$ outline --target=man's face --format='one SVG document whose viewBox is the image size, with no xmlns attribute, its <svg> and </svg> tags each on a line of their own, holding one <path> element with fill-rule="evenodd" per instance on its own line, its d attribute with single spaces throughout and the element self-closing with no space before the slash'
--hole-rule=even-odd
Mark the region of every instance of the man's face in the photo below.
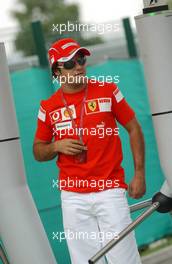
<svg viewBox="0 0 172 264">
<path fill-rule="evenodd" d="M 65 63 L 61 62 L 58 63 L 61 72 L 58 79 L 59 80 L 61 84 L 66 83 L 72 85 L 70 86 L 75 86 L 80 85 L 85 83 L 86 79 L 85 74 L 86 76 L 86 57 L 80 52 L 79 52 L 75 54 L 75 55 L 71 60 Z M 66 69 L 68 68 L 72 67 L 70 66 L 74 66 L 70 69 Z"/>
</svg>

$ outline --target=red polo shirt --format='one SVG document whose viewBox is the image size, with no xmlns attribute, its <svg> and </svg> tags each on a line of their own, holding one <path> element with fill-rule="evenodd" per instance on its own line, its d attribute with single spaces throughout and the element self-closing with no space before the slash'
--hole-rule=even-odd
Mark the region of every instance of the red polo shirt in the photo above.
<svg viewBox="0 0 172 264">
<path fill-rule="evenodd" d="M 117 86 L 113 83 L 101 83 L 94 80 L 89 80 L 88 85 L 88 89 L 86 101 L 84 106 L 83 127 L 83 140 L 88 149 L 87 154 L 87 162 L 80 164 L 76 163 L 75 156 L 67 155 L 59 153 L 57 159 L 57 165 L 59 168 L 59 177 L 58 181 L 59 189 L 76 192 L 95 192 L 116 187 L 127 188 L 124 177 L 124 171 L 121 164 L 123 158 L 120 138 L 119 136 L 120 132 L 117 125 L 117 121 L 124 126 L 135 116 L 135 113 L 127 103 Z M 53 140 L 60 140 L 67 138 L 79 139 L 76 129 L 74 129 L 67 110 L 64 105 L 62 98 L 60 89 L 49 98 L 49 99 L 41 101 L 41 105 L 39 110 L 37 128 L 35 137 L 42 140 L 50 142 Z M 65 98 L 70 109 L 74 120 L 78 127 L 80 123 L 80 112 L 85 90 L 83 90 L 72 94 L 64 93 Z"/>
</svg>

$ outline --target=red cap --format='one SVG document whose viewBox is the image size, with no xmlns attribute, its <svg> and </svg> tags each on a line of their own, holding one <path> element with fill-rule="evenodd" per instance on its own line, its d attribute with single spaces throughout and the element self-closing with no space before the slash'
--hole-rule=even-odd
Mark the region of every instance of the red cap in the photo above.
<svg viewBox="0 0 172 264">
<path fill-rule="evenodd" d="M 70 38 L 64 38 L 66 39 L 61 39 L 52 44 L 51 48 L 48 51 L 49 59 L 51 67 L 55 62 L 59 61 L 60 62 L 65 62 L 69 60 L 80 50 L 86 55 L 89 56 L 91 55 L 90 51 L 84 47 L 82 47 L 74 40 Z"/>
</svg>

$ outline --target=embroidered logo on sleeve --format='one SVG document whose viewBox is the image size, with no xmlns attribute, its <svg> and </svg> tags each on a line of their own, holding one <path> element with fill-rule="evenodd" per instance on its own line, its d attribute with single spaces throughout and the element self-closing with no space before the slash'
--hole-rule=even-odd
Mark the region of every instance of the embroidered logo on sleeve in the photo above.
<svg viewBox="0 0 172 264">
<path fill-rule="evenodd" d="M 38 114 L 38 118 L 42 121 L 45 122 L 46 118 L 46 111 L 41 107 L 43 106 L 40 106 Z"/>
<path fill-rule="evenodd" d="M 85 108 L 86 114 L 92 114 L 102 112 L 110 112 L 111 110 L 111 98 L 95 98 L 97 99 L 88 100 L 86 101 Z"/>
<path fill-rule="evenodd" d="M 117 88 L 113 93 L 118 104 L 124 97 L 120 90 Z"/>
<path fill-rule="evenodd" d="M 67 107 L 64 107 L 53 111 L 49 113 L 51 121 L 51 124 L 53 124 L 57 122 L 60 122 L 70 120 L 70 116 L 67 109 L 65 108 Z M 70 111 L 71 116 L 72 114 L 73 119 L 76 119 L 76 112 L 75 107 L 74 105 L 70 105 L 69 107 Z"/>
</svg>

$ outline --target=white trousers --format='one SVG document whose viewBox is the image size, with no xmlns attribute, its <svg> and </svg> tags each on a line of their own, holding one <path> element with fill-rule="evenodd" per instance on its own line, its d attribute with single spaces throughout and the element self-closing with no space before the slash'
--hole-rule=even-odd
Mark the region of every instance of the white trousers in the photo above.
<svg viewBox="0 0 172 264">
<path fill-rule="evenodd" d="M 65 191 L 61 191 L 61 196 L 63 219 L 63 224 L 68 247 L 72 264 L 88 264 L 88 260 L 100 250 L 102 246 L 106 245 L 111 239 L 118 236 L 119 232 L 123 230 L 131 221 L 129 209 L 125 189 L 118 188 L 98 192 L 88 193 L 78 193 Z M 140 264 L 141 262 L 136 243 L 134 233 L 132 232 L 107 253 L 106 256 L 101 258 L 96 264 Z"/>
</svg>

